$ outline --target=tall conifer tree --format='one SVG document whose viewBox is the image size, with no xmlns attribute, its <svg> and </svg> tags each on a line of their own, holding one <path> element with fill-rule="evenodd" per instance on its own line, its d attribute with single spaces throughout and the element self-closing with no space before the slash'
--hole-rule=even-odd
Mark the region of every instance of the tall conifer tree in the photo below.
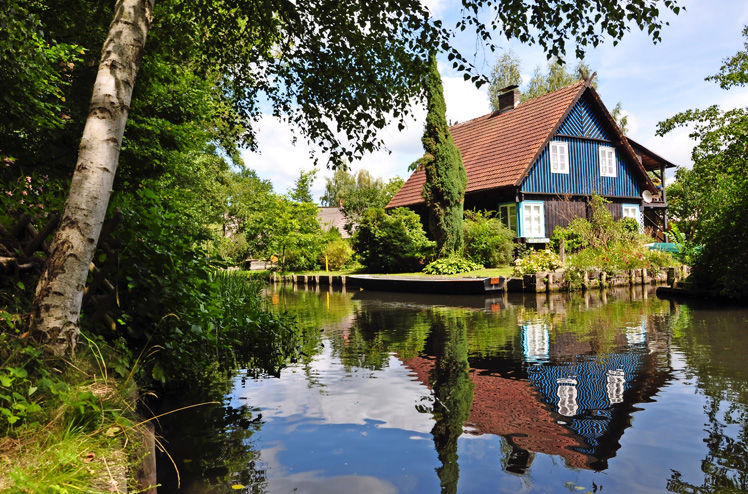
<svg viewBox="0 0 748 494">
<path fill-rule="evenodd" d="M 427 105 L 428 111 L 424 133 L 422 140 L 425 155 L 419 162 L 425 168 L 426 178 L 422 193 L 429 211 L 429 228 L 437 243 L 438 254 L 442 257 L 461 250 L 464 238 L 462 225 L 464 197 L 467 183 L 467 177 L 460 153 L 454 142 L 449 130 L 446 118 L 446 109 L 441 78 L 437 68 L 436 56 L 432 54 L 430 60 L 430 70 L 427 80 Z"/>
</svg>

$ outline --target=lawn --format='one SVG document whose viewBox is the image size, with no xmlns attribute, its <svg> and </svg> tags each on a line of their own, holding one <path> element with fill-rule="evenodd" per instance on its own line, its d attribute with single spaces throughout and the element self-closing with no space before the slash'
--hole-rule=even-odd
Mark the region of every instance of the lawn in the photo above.
<svg viewBox="0 0 748 494">
<path fill-rule="evenodd" d="M 400 273 L 364 273 L 360 267 L 354 269 L 331 271 L 317 271 L 299 272 L 294 274 L 301 275 L 340 276 L 345 276 L 361 274 L 366 274 L 374 276 L 384 276 L 389 274 L 398 276 L 419 277 L 435 277 L 431 275 L 422 272 Z M 486 278 L 503 276 L 510 277 L 514 268 L 508 265 L 497 268 L 484 268 L 479 270 L 451 275 L 441 275 L 438 277 L 459 278 L 467 277 Z"/>
</svg>

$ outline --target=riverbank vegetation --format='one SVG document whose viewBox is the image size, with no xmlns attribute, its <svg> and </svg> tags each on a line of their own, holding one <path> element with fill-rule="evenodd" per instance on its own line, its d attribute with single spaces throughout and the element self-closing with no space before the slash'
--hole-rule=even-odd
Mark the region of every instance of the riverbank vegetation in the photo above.
<svg viewBox="0 0 748 494">
<path fill-rule="evenodd" d="M 658 133 L 662 135 L 679 127 L 689 126 L 690 137 L 697 142 L 692 152 L 693 168 L 680 168 L 676 174 L 676 181 L 668 187 L 667 192 L 674 218 L 680 226 L 676 238 L 683 254 L 688 256 L 694 265 L 688 281 L 694 288 L 712 290 L 730 298 L 748 301 L 748 280 L 745 275 L 748 270 L 748 151 L 748 106 L 725 111 L 715 105 L 705 109 L 688 110 L 660 123 Z M 745 40 L 743 49 L 725 60 L 718 73 L 706 78 L 719 84 L 722 90 L 748 85 L 748 26 L 742 31 Z"/>
</svg>

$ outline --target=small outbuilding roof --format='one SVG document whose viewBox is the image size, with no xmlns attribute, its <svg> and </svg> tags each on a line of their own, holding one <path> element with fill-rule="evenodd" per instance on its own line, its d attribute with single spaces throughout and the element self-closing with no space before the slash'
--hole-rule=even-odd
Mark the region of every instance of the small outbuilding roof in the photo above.
<svg viewBox="0 0 748 494">
<path fill-rule="evenodd" d="M 350 234 L 346 231 L 345 226 L 348 221 L 343 213 L 341 208 L 337 207 L 319 207 L 317 216 L 320 224 L 324 229 L 328 230 L 332 228 L 338 229 L 342 236 L 342 238 L 350 238 Z"/>
</svg>

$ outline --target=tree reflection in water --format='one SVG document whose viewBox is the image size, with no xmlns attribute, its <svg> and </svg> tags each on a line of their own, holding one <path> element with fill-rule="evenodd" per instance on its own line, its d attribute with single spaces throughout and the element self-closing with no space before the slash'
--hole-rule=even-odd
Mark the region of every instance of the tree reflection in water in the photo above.
<svg viewBox="0 0 748 494">
<path fill-rule="evenodd" d="M 432 432 L 435 445 L 441 465 L 437 470 L 443 493 L 456 493 L 459 479 L 458 450 L 458 440 L 462 433 L 464 424 L 469 417 L 472 405 L 474 385 L 470 378 L 467 345 L 467 331 L 464 318 L 450 318 L 448 312 L 431 311 L 432 319 L 431 331 L 426 346 L 426 352 L 436 357 L 436 363 L 431 373 L 429 381 L 434 393 L 434 404 L 433 411 L 435 422 Z"/>
<path fill-rule="evenodd" d="M 670 320 L 676 346 L 685 353 L 689 376 L 698 382 L 699 391 L 707 396 L 704 412 L 708 422 L 705 426 L 708 437 L 704 440 L 709 451 L 700 464 L 704 479 L 701 486 L 685 481 L 681 472 L 674 470 L 667 484 L 668 491 L 679 493 L 741 493 L 748 492 L 748 395 L 748 386 L 745 379 L 745 356 L 748 351 L 748 340 L 743 333 L 735 332 L 734 328 L 747 328 L 748 312 L 744 309 L 723 309 L 716 311 L 709 307 L 700 310 L 681 305 Z"/>
</svg>

